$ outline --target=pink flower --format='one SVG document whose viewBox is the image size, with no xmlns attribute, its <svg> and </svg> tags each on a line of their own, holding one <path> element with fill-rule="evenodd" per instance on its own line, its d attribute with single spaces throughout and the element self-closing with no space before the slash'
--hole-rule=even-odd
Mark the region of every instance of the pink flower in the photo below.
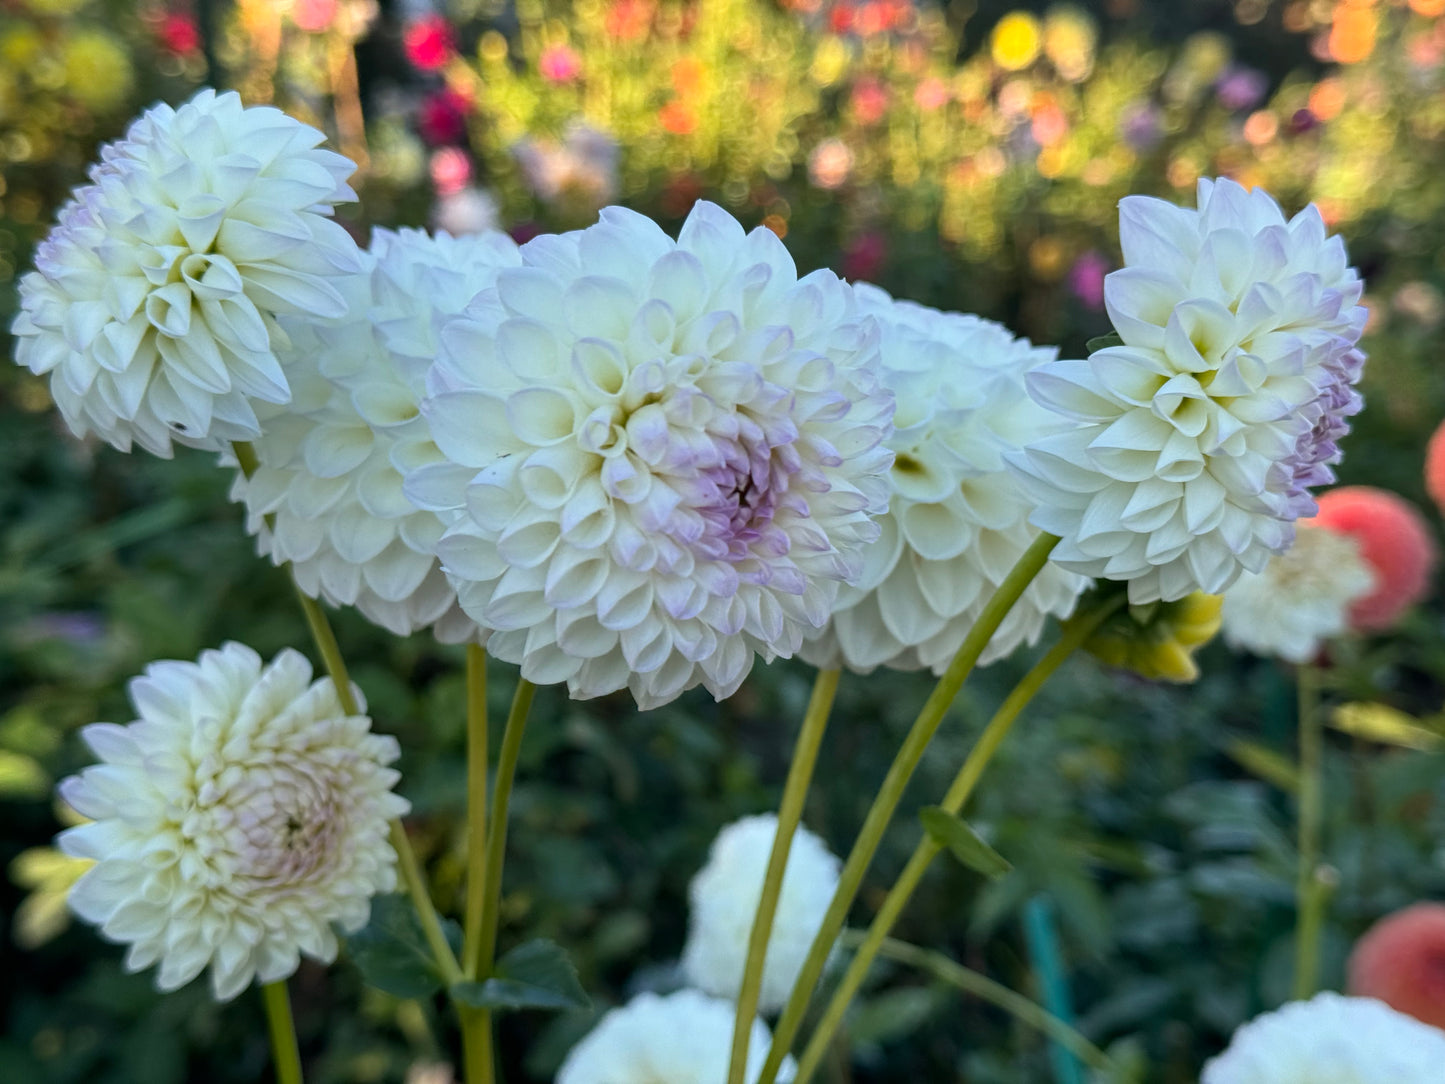
<svg viewBox="0 0 1445 1084">
<path fill-rule="evenodd" d="M 1091 249 L 1081 254 L 1068 273 L 1068 283 L 1071 290 L 1082 303 L 1091 310 L 1100 311 L 1104 308 L 1104 279 L 1110 268 L 1108 261 L 1097 251 Z"/>
<path fill-rule="evenodd" d="M 921 81 L 915 91 L 914 99 L 919 108 L 925 111 L 932 111 L 946 104 L 951 96 L 947 83 L 942 79 L 935 76 L 931 76 Z"/>
<path fill-rule="evenodd" d="M 439 146 L 464 142 L 467 134 L 466 118 L 471 110 L 472 103 L 465 95 L 453 89 L 447 88 L 430 95 L 422 104 L 418 113 L 418 127 L 424 141 L 434 146 Z"/>
<path fill-rule="evenodd" d="M 1377 998 L 1396 1010 L 1435 1027 L 1445 1029 L 1445 904 L 1427 902 L 1414 905 L 1380 919 L 1356 944 L 1348 962 L 1348 992 L 1353 995 Z"/>
<path fill-rule="evenodd" d="M 157 33 L 161 46 L 169 52 L 179 55 L 192 53 L 200 49 L 202 42 L 198 27 L 194 19 L 189 14 L 174 13 L 166 15 L 161 21 Z"/>
<path fill-rule="evenodd" d="M 841 263 L 841 275 L 851 281 L 871 281 L 876 279 L 883 268 L 887 255 L 887 243 L 884 233 L 873 230 L 860 234 L 845 249 Z"/>
<path fill-rule="evenodd" d="M 1426 595 L 1438 552 L 1422 515 L 1412 504 L 1396 494 L 1370 486 L 1345 486 L 1324 492 L 1318 496 L 1319 511 L 1312 524 L 1356 537 L 1363 557 L 1376 576 L 1376 588 L 1353 604 L 1350 614 L 1351 627 L 1364 631 L 1382 630 L 1392 625 L 1400 615 Z"/>
<path fill-rule="evenodd" d="M 538 60 L 538 72 L 547 81 L 560 84 L 572 81 L 578 76 L 581 70 L 581 58 L 573 49 L 563 43 L 546 47 L 541 53 Z"/>
<path fill-rule="evenodd" d="M 472 164 L 466 152 L 454 146 L 447 146 L 434 151 L 429 160 L 429 170 L 433 185 L 439 197 L 445 198 L 459 193 L 466 187 L 472 176 Z"/>
<path fill-rule="evenodd" d="M 291 18 L 294 24 L 303 31 L 318 33 L 326 30 L 333 24 L 338 12 L 337 0 L 296 0 L 292 7 Z"/>
<path fill-rule="evenodd" d="M 455 52 L 455 37 L 451 26 L 441 15 L 429 15 L 408 25 L 404 31 L 403 42 L 406 55 L 415 67 L 423 71 L 436 71 L 443 67 Z"/>
<path fill-rule="evenodd" d="M 871 76 L 864 76 L 854 85 L 851 97 L 851 104 L 854 115 L 860 124 L 871 126 L 881 121 L 886 113 L 889 102 L 888 90 L 879 80 Z"/>
<path fill-rule="evenodd" d="M 1445 513 L 1445 422 L 1442 422 L 1432 436 L 1427 446 L 1425 464 L 1425 485 L 1429 495 L 1444 515 Z"/>
</svg>

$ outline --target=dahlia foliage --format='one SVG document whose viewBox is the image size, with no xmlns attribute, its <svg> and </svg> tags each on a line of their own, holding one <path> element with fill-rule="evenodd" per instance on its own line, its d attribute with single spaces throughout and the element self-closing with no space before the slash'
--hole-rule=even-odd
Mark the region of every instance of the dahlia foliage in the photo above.
<svg viewBox="0 0 1445 1084">
<path fill-rule="evenodd" d="M 1052 556 L 1058 564 L 1086 575 L 1128 581 L 1131 601 L 1175 600 L 1197 590 L 1218 594 L 1246 570 L 1256 572 L 1293 542 L 1293 522 L 1317 509 L 1308 487 L 1332 482 L 1339 440 L 1362 401 L 1355 389 L 1365 358 L 1356 345 L 1365 324 L 1360 278 L 1312 204 L 1288 221 L 1268 194 L 1224 180 L 1199 182 L 1197 210 L 1183 209 L 1153 198 L 1129 197 L 1122 201 L 1120 230 L 1125 266 L 1105 279 L 1106 306 L 1122 343 L 1094 351 L 1088 358 L 1039 365 L 1026 379 L 1035 400 L 1081 425 L 1034 441 L 1013 460 L 1036 505 L 1030 521 L 1062 539 Z"/>
<path fill-rule="evenodd" d="M 68 830 L 58 838 L 65 853 L 97 861 L 70 890 L 69 906 L 110 940 L 129 945 L 125 964 L 131 972 L 159 964 L 159 989 L 176 990 L 209 967 L 215 997 L 229 1000 L 254 981 L 275 982 L 295 972 L 302 954 L 329 963 L 338 954 L 335 927 L 352 933 L 366 924 L 372 895 L 395 888 L 395 855 L 388 840 L 388 823 L 410 807 L 391 791 L 399 774 L 387 766 L 400 755 L 396 739 L 371 733 L 369 718 L 344 714 L 330 678 L 311 682 L 311 667 L 297 651 L 285 650 L 268 666 L 249 648 L 232 642 L 194 662 L 155 662 L 128 689 L 139 719 L 126 726 L 102 723 L 85 728 L 84 737 L 101 762 L 60 784 L 62 798 L 91 822 Z"/>
<path fill-rule="evenodd" d="M 331 217 L 335 204 L 356 199 L 346 181 L 355 163 L 319 146 L 324 135 L 270 107 L 243 108 L 238 94 L 204 90 L 178 109 L 159 104 L 136 121 L 122 139 L 103 148 L 89 185 L 77 189 L 35 257 L 36 269 L 20 281 L 21 310 L 11 330 L 17 339 L 17 361 L 38 374 L 50 373 L 51 395 L 76 436 L 93 433 L 124 452 L 134 443 L 157 455 L 170 456 L 173 441 L 214 450 L 261 434 L 255 403 L 287 404 L 292 393 L 277 354 L 286 340 L 275 319 L 279 313 L 321 319 L 343 315 L 346 306 L 334 280 L 359 267 L 357 245 Z"/>
<path fill-rule="evenodd" d="M 537 684 L 565 682 L 575 698 L 629 689 L 643 708 L 660 705 L 699 683 L 721 699 L 737 689 L 754 661 L 796 653 L 805 632 L 825 624 L 841 583 L 858 578 L 887 499 L 892 398 L 877 380 L 877 326 L 861 313 L 848 286 L 826 270 L 800 278 L 777 236 L 762 227 L 748 234 L 718 206 L 699 202 L 674 243 L 650 220 L 620 208 L 605 209 L 598 224 L 580 232 L 538 238 L 521 248 L 522 267 L 503 270 L 458 319 L 445 324 L 421 409 L 445 460 L 408 466 L 405 492 L 449 524 L 436 549 L 465 614 L 490 633 L 488 649 Z"/>
</svg>

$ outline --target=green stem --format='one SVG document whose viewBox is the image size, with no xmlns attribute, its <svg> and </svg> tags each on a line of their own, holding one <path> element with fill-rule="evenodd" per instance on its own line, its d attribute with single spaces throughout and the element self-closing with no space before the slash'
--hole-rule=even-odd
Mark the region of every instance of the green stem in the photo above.
<svg viewBox="0 0 1445 1084">
<path fill-rule="evenodd" d="M 1042 533 L 1021 557 L 987 604 L 923 707 L 888 770 L 841 873 L 838 886 L 776 1028 L 774 1038 L 757 1084 L 773 1084 L 802 1022 L 809 1001 L 862 880 L 910 778 L 960 688 L 1007 613 L 1044 566 L 1059 537 Z"/>
<path fill-rule="evenodd" d="M 814 1072 L 874 960 L 935 856 L 941 851 L 941 845 L 926 833 L 885 899 L 832 996 L 802 1056 L 795 1084 L 805 1084 Z M 1057 669 L 1125 599 L 1120 595 L 1072 624 L 1050 650 L 1025 675 L 1003 701 L 973 747 L 940 804 L 947 813 L 958 815 L 1018 716 Z"/>
<path fill-rule="evenodd" d="M 492 1048 L 492 1037 L 489 1015 L 486 1011 L 456 1004 L 462 1033 L 464 1084 L 491 1084 L 494 1078 L 494 1060 Z"/>
<path fill-rule="evenodd" d="M 263 984 L 262 993 L 275 1065 L 277 1084 L 302 1084 L 303 1076 L 298 1044 L 285 980 Z"/>
<path fill-rule="evenodd" d="M 502 872 L 505 855 L 509 801 L 523 736 L 536 688 L 530 681 L 520 677 L 505 726 L 493 790 L 487 832 L 481 919 L 474 952 L 468 956 L 468 973 L 484 981 L 493 969 L 500 914 Z M 490 1083 L 493 1078 L 491 1014 L 488 1009 L 460 1014 L 469 1063 L 476 1066 L 479 1076 L 467 1075 L 468 1084 Z"/>
<path fill-rule="evenodd" d="M 1319 692 L 1318 675 L 1308 663 L 1297 667 L 1299 744 L 1300 750 L 1298 814 L 1299 818 L 1299 863 L 1297 879 L 1297 925 L 1293 995 L 1296 1000 L 1306 1000 L 1316 992 L 1320 938 L 1328 892 L 1319 874 L 1322 809 L 1321 783 L 1323 742 L 1321 713 L 1318 709 Z"/>
<path fill-rule="evenodd" d="M 478 977 L 474 969 L 482 926 L 486 861 L 488 741 L 488 724 L 486 698 L 486 654 L 480 646 L 469 642 L 466 650 L 467 700 L 467 784 L 468 851 L 465 914 L 465 974 L 470 981 Z"/>
<path fill-rule="evenodd" d="M 415 906 L 431 951 L 448 984 L 462 979 L 461 969 L 441 929 L 440 921 L 401 820 L 393 820 L 390 825 L 390 840 L 397 854 L 399 871 L 404 885 Z M 320 604 L 301 590 L 287 564 L 287 569 L 315 646 L 333 683 L 340 706 L 349 715 L 360 714 L 344 660 L 334 633 Z M 259 464 L 253 448 L 246 442 L 234 442 L 232 448 L 243 474 L 249 479 Z M 273 526 L 269 515 L 266 524 Z"/>
<path fill-rule="evenodd" d="M 777 830 L 749 937 L 747 958 L 736 1007 L 728 1084 L 744 1084 L 752 1029 L 760 997 L 767 949 L 793 838 L 799 822 L 839 680 L 839 670 L 825 669 L 818 672 L 808 707 L 796 742 L 779 809 Z"/>
<path fill-rule="evenodd" d="M 1113 1068 L 1113 1060 L 1078 1031 L 1028 998 L 979 973 L 959 964 L 941 953 L 891 938 L 884 938 L 878 945 L 877 954 L 926 971 L 938 979 L 992 1004 L 1059 1043 L 1092 1068 L 1107 1071 Z M 841 939 L 845 945 L 862 944 L 863 938 L 854 931 L 846 931 Z"/>
</svg>

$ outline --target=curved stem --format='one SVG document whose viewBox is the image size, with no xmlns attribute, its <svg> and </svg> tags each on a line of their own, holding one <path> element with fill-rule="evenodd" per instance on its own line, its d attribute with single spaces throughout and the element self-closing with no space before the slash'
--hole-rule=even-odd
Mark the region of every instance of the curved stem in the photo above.
<svg viewBox="0 0 1445 1084">
<path fill-rule="evenodd" d="M 1052 550 L 1059 543 L 1059 537 L 1042 533 L 1021 557 L 985 607 L 920 712 L 889 769 L 842 870 L 838 886 L 781 1017 L 757 1084 L 772 1084 L 801 1025 L 809 1001 L 857 891 L 910 778 L 963 683 L 1009 610 L 1045 565 Z"/>
<path fill-rule="evenodd" d="M 486 654 L 480 646 L 470 642 L 466 648 L 467 728 L 467 794 L 468 848 L 465 917 L 464 955 L 467 962 L 466 979 L 477 979 L 474 969 L 482 924 L 486 860 L 488 741 L 488 724 L 486 698 Z"/>
<path fill-rule="evenodd" d="M 885 938 L 878 944 L 877 955 L 922 969 L 939 979 L 996 1006 L 1026 1025 L 1038 1030 L 1059 1043 L 1092 1068 L 1106 1071 L 1113 1068 L 1113 1059 L 1078 1031 L 1028 998 L 979 973 L 961 965 L 941 953 L 891 938 Z M 847 930 L 841 939 L 845 945 L 861 943 L 862 936 Z"/>
<path fill-rule="evenodd" d="M 799 822 L 840 676 L 836 668 L 818 671 L 809 703 L 795 746 L 779 809 L 777 830 L 749 938 L 746 962 L 737 1002 L 732 1042 L 728 1084 L 744 1084 L 752 1027 L 760 998 L 766 954 L 778 901 L 780 897 L 792 840 Z"/>
<path fill-rule="evenodd" d="M 262 991 L 275 1067 L 277 1084 L 302 1084 L 303 1076 L 298 1044 L 285 980 L 263 984 Z"/>
<path fill-rule="evenodd" d="M 1316 992 L 1319 944 L 1327 897 L 1327 887 L 1319 876 L 1322 805 L 1321 782 L 1323 743 L 1321 714 L 1318 709 L 1319 691 L 1318 674 L 1308 663 L 1297 666 L 1299 743 L 1300 751 L 1298 815 L 1299 857 L 1296 892 L 1297 918 L 1293 995 L 1296 1000 L 1306 1000 Z"/>
<path fill-rule="evenodd" d="M 941 846 L 932 836 L 925 834 L 885 899 L 839 983 L 803 1053 L 794 1084 L 806 1084 L 823 1057 L 852 1000 L 902 912 Z M 1056 670 L 1124 600 L 1122 592 L 1094 612 L 1073 623 L 1049 651 L 1022 678 L 998 708 L 963 763 L 940 805 L 943 810 L 955 816 L 960 812 L 1018 716 Z"/>
<path fill-rule="evenodd" d="M 431 951 L 448 984 L 462 979 L 461 969 L 441 929 L 440 921 L 401 820 L 392 820 L 389 839 L 398 857 L 399 873 L 416 910 Z M 360 714 L 344 659 L 325 613 L 318 602 L 302 591 L 288 562 L 286 566 L 313 641 L 328 675 L 332 680 L 340 706 L 349 715 Z M 244 476 L 249 479 L 260 464 L 253 448 L 247 442 L 233 442 L 232 449 Z M 268 527 L 274 527 L 269 514 L 266 518 Z"/>
</svg>

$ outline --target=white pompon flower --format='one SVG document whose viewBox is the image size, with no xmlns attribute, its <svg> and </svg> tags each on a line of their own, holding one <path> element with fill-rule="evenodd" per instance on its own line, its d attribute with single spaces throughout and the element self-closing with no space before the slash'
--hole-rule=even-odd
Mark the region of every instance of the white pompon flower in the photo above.
<svg viewBox="0 0 1445 1084">
<path fill-rule="evenodd" d="M 571 1050 L 558 1072 L 555 1084 L 723 1084 L 727 1081 L 735 1012 L 734 1003 L 686 988 L 664 997 L 646 991 L 605 1014 L 594 1028 Z M 750 1084 L 759 1076 L 771 1043 L 771 1032 L 761 1020 L 754 1020 L 745 1079 Z M 793 1057 L 786 1057 L 776 1078 L 782 1084 L 793 1080 L 797 1070 Z"/>
<path fill-rule="evenodd" d="M 841 589 L 829 625 L 808 637 L 799 654 L 814 665 L 868 671 L 878 666 L 943 672 L 998 586 L 1039 532 L 1027 522 L 1032 506 L 1005 465 L 1004 454 L 1042 436 L 1077 426 L 1030 401 L 1024 387 L 1025 373 L 1056 356 L 1052 348 L 1035 347 L 998 324 L 970 315 L 949 313 L 894 299 L 877 287 L 856 284 L 860 305 L 880 321 L 883 382 L 896 395 L 895 430 L 888 444 L 895 453 L 890 511 L 880 519 L 881 538 L 866 549 L 863 578 Z M 985 663 L 1010 655 L 1021 643 L 1036 641 L 1049 615 L 1066 616 L 1090 580 L 1048 564 L 1005 618 L 980 660 Z"/>
<path fill-rule="evenodd" d="M 367 923 L 372 895 L 394 889 L 396 856 L 388 839 L 389 821 L 407 811 L 409 803 L 391 792 L 399 774 L 386 766 L 400 755 L 395 738 L 372 734 L 368 717 L 345 715 L 329 678 L 313 682 L 310 663 L 288 648 L 267 665 L 248 647 L 232 642 L 191 662 L 153 662 L 128 688 L 139 719 L 126 726 L 95 723 L 82 733 L 101 763 L 61 782 L 60 795 L 79 813 L 94 820 L 59 835 L 62 851 L 96 861 L 69 892 L 70 907 L 112 941 L 130 944 L 125 966 L 133 972 L 159 963 L 157 983 L 162 991 L 177 989 L 211 966 L 211 987 L 219 1001 L 233 997 L 251 983 L 280 981 L 296 969 L 301 954 L 330 963 L 338 951 L 333 925 L 351 933 Z"/>
<path fill-rule="evenodd" d="M 538 684 L 565 682 L 579 699 L 629 688 L 642 708 L 658 706 L 700 682 L 719 699 L 735 691 L 755 659 L 794 654 L 805 630 L 825 623 L 840 584 L 862 572 L 864 544 L 878 537 L 873 517 L 887 508 L 892 396 L 878 385 L 876 325 L 858 313 L 850 287 L 825 270 L 801 278 L 777 236 L 761 228 L 748 235 L 723 209 L 699 202 L 675 243 L 648 219 L 618 207 L 603 210 L 600 223 L 577 233 L 537 238 L 521 248 L 523 267 L 503 271 L 458 320 L 446 325 L 421 409 L 447 462 L 409 470 L 406 491 L 418 506 L 435 510 L 450 523 L 437 549 L 464 611 L 491 634 L 487 648 Z"/>
<path fill-rule="evenodd" d="M 1317 655 L 1325 641 L 1346 631 L 1352 602 L 1369 594 L 1376 582 L 1373 570 L 1363 557 L 1358 543 L 1352 536 L 1309 524 L 1306 519 L 1298 524 L 1295 542 L 1287 552 L 1271 557 L 1260 573 L 1245 572 L 1223 595 L 1222 634 L 1231 647 L 1296 663 L 1306 663 Z"/>
<path fill-rule="evenodd" d="M 1236 1031 L 1227 1050 L 1205 1065 L 1200 1084 L 1439 1084 L 1445 1068 L 1445 1033 L 1396 1011 L 1379 1000 L 1322 993 L 1307 1001 L 1292 1002 L 1275 1011 L 1259 1016 Z"/>
<path fill-rule="evenodd" d="M 258 536 L 260 548 L 277 563 L 290 562 L 301 589 L 334 605 L 355 605 L 367 618 L 401 636 L 431 625 L 441 641 L 458 642 L 482 635 L 457 606 L 455 592 L 440 569 L 433 552 L 443 528 L 436 514 L 413 507 L 403 493 L 400 466 L 441 460 L 417 406 L 436 349 L 436 328 L 443 319 L 460 313 L 475 294 L 492 284 L 500 268 L 518 265 L 517 245 L 499 231 L 460 239 L 413 230 L 391 231 L 376 229 L 364 270 L 341 283 L 349 305 L 347 315 L 326 322 L 281 318 L 291 343 L 282 356 L 296 393 L 292 405 L 262 412 L 266 432 L 253 445 L 260 465 L 249 481 L 238 473 L 232 496 L 248 506 L 248 528 Z"/>
<path fill-rule="evenodd" d="M 766 814 L 743 818 L 723 828 L 712 845 L 707 862 L 691 882 L 689 931 L 681 962 L 686 981 L 707 993 L 736 1000 L 742 984 L 750 935 L 777 830 L 777 815 Z M 840 863 L 818 836 L 800 826 L 793 837 L 766 956 L 758 1009 L 765 1016 L 776 1012 L 785 1004 L 824 917 L 839 880 Z"/>
<path fill-rule="evenodd" d="M 1355 389 L 1365 358 L 1356 346 L 1365 322 L 1359 277 L 1313 205 L 1288 220 L 1268 195 L 1227 181 L 1200 180 L 1197 210 L 1183 209 L 1156 199 L 1132 196 L 1121 202 L 1121 238 L 1126 267 L 1106 277 L 1106 305 L 1123 344 L 1098 350 L 1084 360 L 1064 360 L 1040 366 L 1028 376 L 1029 392 L 1042 404 L 1082 424 L 1078 428 L 1034 442 L 1012 461 L 1038 507 L 1031 522 L 1061 539 L 1052 560 L 1089 576 L 1128 581 L 1132 603 L 1178 599 L 1196 590 L 1219 594 L 1244 570 L 1260 572 L 1269 556 L 1290 546 L 1295 520 L 1316 510 L 1308 487 L 1330 482 L 1348 417 L 1363 405 Z"/>
<path fill-rule="evenodd" d="M 292 394 L 278 357 L 277 313 L 330 318 L 345 310 L 333 279 L 358 268 L 358 248 L 331 216 L 336 203 L 356 199 L 345 179 L 356 169 L 350 160 L 319 147 L 324 135 L 271 107 L 244 108 L 238 95 L 204 90 L 178 109 L 158 104 L 133 123 L 123 139 L 102 148 L 102 161 L 59 213 L 57 224 L 36 251 L 35 267 L 20 283 L 21 311 L 13 325 L 17 361 L 37 374 L 51 373 L 51 394 L 75 434 L 93 433 L 124 452 L 134 443 L 157 455 L 170 456 L 172 441 L 212 450 L 259 435 L 254 403 L 286 403 Z"/>
</svg>

